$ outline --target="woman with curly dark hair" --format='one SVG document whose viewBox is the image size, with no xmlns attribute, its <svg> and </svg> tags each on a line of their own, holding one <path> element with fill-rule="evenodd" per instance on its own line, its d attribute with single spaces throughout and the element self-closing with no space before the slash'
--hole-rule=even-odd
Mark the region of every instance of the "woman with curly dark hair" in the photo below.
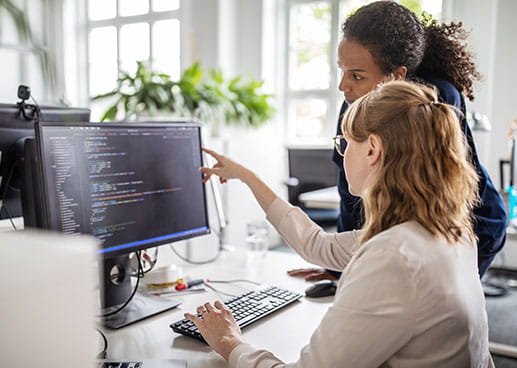
<svg viewBox="0 0 517 368">
<path fill-rule="evenodd" d="M 497 253 L 502 247 L 505 241 L 507 219 L 503 201 L 493 184 L 485 168 L 480 164 L 470 129 L 465 118 L 466 110 L 464 96 L 474 100 L 474 82 L 481 78 L 476 69 L 473 55 L 467 48 L 465 41 L 468 35 L 460 23 L 441 24 L 425 16 L 422 21 L 410 10 L 392 1 L 378 1 L 362 7 L 348 17 L 342 26 L 343 36 L 339 46 L 339 66 L 342 72 L 340 87 L 345 99 L 341 109 L 336 137 L 342 138 L 340 124 L 343 114 L 351 103 L 387 80 L 396 79 L 412 80 L 436 87 L 441 101 L 456 107 L 461 113 L 460 120 L 462 129 L 469 145 L 471 158 L 480 179 L 479 186 L 480 203 L 473 211 L 476 219 L 474 231 L 478 239 L 478 269 L 480 277 L 484 274 Z M 346 177 L 342 168 L 342 157 L 335 153 L 333 158 L 339 169 L 338 186 L 341 199 L 339 216 L 337 226 L 339 232 L 361 228 L 363 223 L 361 199 L 350 194 Z M 329 270 L 315 269 L 289 270 L 291 276 L 302 276 L 309 280 L 339 277 L 339 273 Z M 341 140 L 342 147 L 346 147 L 346 141 Z"/>
</svg>

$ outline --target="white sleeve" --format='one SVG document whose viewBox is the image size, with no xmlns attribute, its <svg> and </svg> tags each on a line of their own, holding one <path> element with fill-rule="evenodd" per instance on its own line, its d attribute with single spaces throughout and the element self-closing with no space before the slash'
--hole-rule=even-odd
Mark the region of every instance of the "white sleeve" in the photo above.
<svg viewBox="0 0 517 368">
<path fill-rule="evenodd" d="M 276 229 L 282 237 L 301 257 L 310 262 L 325 268 L 338 271 L 342 271 L 351 259 L 353 250 L 357 243 L 357 239 L 358 231 L 345 232 L 337 234 L 333 234 L 327 233 L 310 219 L 300 208 L 292 206 L 280 198 L 276 198 L 266 212 L 267 218 Z"/>
<path fill-rule="evenodd" d="M 348 273 L 336 295 L 335 302 L 329 309 L 311 338 L 310 344 L 303 348 L 299 359 L 296 363 L 286 364 L 267 351 L 256 349 L 249 345 L 240 346 L 232 351 L 228 366 L 237 368 L 252 367 L 262 368 L 277 367 L 285 367 L 302 368 L 347 366 L 352 367 L 379 367 L 397 352 L 411 339 L 415 322 L 415 303 L 416 293 L 412 272 L 400 254 L 390 250 L 378 249 L 372 252 L 365 252 L 351 265 L 354 269 Z"/>
</svg>

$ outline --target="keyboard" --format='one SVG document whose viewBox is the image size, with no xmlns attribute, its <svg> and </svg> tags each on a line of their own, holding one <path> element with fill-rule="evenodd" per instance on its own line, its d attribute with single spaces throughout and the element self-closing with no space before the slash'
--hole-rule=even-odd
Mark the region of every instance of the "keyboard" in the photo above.
<svg viewBox="0 0 517 368">
<path fill-rule="evenodd" d="M 125 362 L 127 361 L 121 362 L 115 361 L 112 361 L 108 362 L 100 362 L 98 366 L 98 368 L 143 368 L 142 362 Z"/>
<path fill-rule="evenodd" d="M 108 359 L 104 360 L 98 361 L 96 367 L 99 368 L 187 368 L 188 366 L 187 361 L 182 359 L 144 359 L 140 361 L 122 360 L 113 360 Z"/>
<path fill-rule="evenodd" d="M 301 298 L 303 295 L 298 293 L 272 286 L 261 290 L 253 290 L 232 298 L 223 303 L 231 310 L 237 323 L 241 329 L 286 306 Z M 205 342 L 196 326 L 189 319 L 183 319 L 169 325 L 174 332 L 198 339 Z M 201 317 L 199 313 L 197 317 Z"/>
</svg>

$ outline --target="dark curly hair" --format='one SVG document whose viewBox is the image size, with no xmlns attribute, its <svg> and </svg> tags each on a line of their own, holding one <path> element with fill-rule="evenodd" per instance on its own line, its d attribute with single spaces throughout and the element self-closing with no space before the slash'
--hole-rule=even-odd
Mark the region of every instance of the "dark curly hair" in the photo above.
<svg viewBox="0 0 517 368">
<path fill-rule="evenodd" d="M 391 73 L 401 66 L 405 66 L 408 70 L 407 79 L 414 80 L 424 80 L 431 77 L 443 79 L 453 84 L 464 95 L 470 99 L 474 100 L 473 87 L 474 82 L 480 79 L 480 74 L 477 72 L 473 54 L 468 50 L 465 41 L 468 35 L 461 22 L 446 24 L 440 24 L 426 15 L 422 21 L 410 10 L 392 1 L 378 1 L 362 7 L 348 17 L 342 26 L 343 37 L 351 39 L 366 47 L 372 55 L 376 63 L 385 74 Z"/>
</svg>

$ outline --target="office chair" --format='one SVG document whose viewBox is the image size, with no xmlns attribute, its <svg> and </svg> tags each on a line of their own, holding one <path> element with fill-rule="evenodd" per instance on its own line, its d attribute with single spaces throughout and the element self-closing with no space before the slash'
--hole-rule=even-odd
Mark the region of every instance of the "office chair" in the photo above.
<svg viewBox="0 0 517 368">
<path fill-rule="evenodd" d="M 286 182 L 288 193 L 288 202 L 303 209 L 312 220 L 322 227 L 328 227 L 335 226 L 339 211 L 338 209 L 308 208 L 299 200 L 300 194 L 311 191 L 337 185 L 337 168 L 335 164 L 332 160 L 332 148 L 304 148 L 290 147 L 288 150 L 288 164 L 289 178 Z"/>
</svg>

